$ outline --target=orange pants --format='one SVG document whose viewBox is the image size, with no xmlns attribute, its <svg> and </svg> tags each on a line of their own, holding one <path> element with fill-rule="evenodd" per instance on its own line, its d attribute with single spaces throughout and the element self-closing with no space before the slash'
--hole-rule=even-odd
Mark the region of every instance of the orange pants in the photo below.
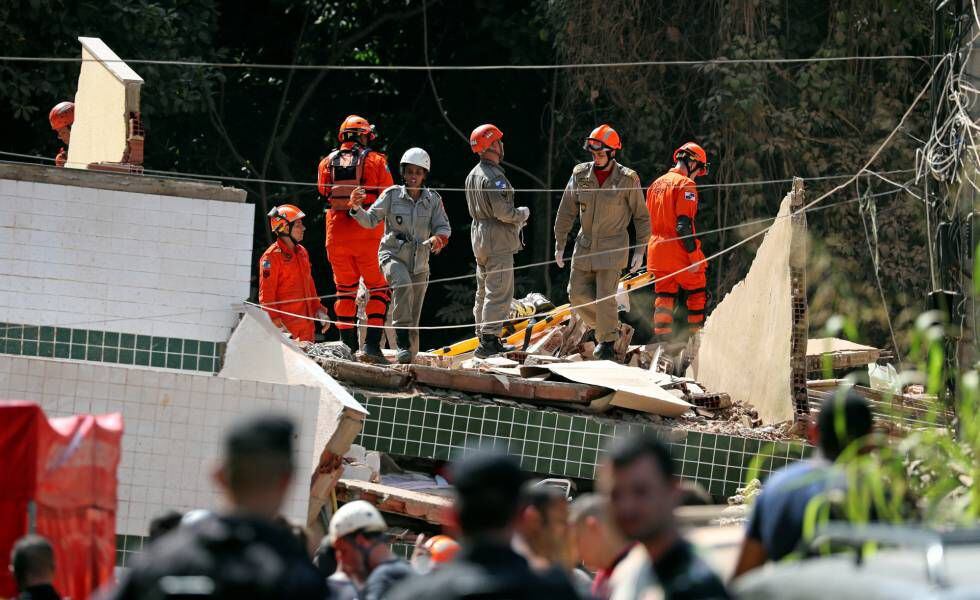
<svg viewBox="0 0 980 600">
<path fill-rule="evenodd" d="M 654 336 L 660 341 L 664 341 L 672 335 L 674 315 L 678 295 L 682 289 L 685 294 L 685 303 L 687 311 L 688 330 L 692 333 L 700 329 L 704 321 L 706 300 L 706 275 L 704 270 L 696 273 L 682 272 L 662 280 L 660 278 L 668 276 L 674 270 L 666 271 L 654 270 L 654 275 L 657 280 L 655 284 L 654 321 Z"/>
<path fill-rule="evenodd" d="M 371 325 L 384 325 L 390 300 L 390 290 L 379 266 L 376 242 L 372 250 L 362 243 L 328 244 L 328 255 L 338 296 L 333 304 L 338 323 L 338 329 L 352 329 L 356 322 L 356 298 L 361 278 L 370 293 L 366 308 L 367 323 Z"/>
</svg>

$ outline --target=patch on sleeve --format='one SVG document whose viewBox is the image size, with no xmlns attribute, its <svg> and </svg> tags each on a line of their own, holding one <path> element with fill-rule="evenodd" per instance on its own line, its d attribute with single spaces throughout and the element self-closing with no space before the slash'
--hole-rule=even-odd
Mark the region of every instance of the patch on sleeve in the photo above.
<svg viewBox="0 0 980 600">
<path fill-rule="evenodd" d="M 267 259 L 262 262 L 261 268 L 262 266 L 262 274 L 263 278 L 267 278 L 271 276 L 271 262 Z"/>
<path fill-rule="evenodd" d="M 502 178 L 497 178 L 494 182 L 495 187 L 502 190 L 509 188 L 506 180 Z"/>
<path fill-rule="evenodd" d="M 684 195 L 685 200 L 694 201 L 696 201 L 696 193 L 692 191 L 686 191 L 685 190 Z"/>
</svg>

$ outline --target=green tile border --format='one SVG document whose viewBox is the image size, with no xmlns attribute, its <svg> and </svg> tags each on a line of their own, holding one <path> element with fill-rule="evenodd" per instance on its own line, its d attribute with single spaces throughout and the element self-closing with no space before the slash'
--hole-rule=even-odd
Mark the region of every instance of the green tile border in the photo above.
<svg viewBox="0 0 980 600">
<path fill-rule="evenodd" d="M 809 448 L 805 445 L 782 442 L 774 443 L 713 433 L 692 431 L 604 417 L 514 406 L 421 396 L 389 396 L 350 389 L 370 413 L 356 442 L 369 449 L 404 456 L 450 461 L 473 449 L 494 449 L 512 454 L 519 459 L 524 470 L 547 476 L 593 479 L 609 445 L 615 439 L 646 429 L 654 430 L 671 444 L 682 477 L 697 482 L 718 500 L 733 495 L 754 468 L 762 478 L 775 469 L 808 456 Z"/>
<path fill-rule="evenodd" d="M 140 366 L 167 368 L 199 372 L 216 373 L 221 367 L 226 344 L 199 340 L 140 335 L 106 331 L 5 323 L 0 323 L 0 354 L 57 358 Z"/>
<path fill-rule="evenodd" d="M 128 567 L 131 560 L 141 553 L 145 542 L 147 538 L 143 536 L 116 534 L 116 550 L 115 567 Z"/>
</svg>

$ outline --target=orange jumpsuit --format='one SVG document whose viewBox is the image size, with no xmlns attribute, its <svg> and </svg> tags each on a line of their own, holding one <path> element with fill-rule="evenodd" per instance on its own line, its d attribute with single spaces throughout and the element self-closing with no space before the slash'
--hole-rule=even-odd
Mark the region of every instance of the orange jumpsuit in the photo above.
<svg viewBox="0 0 980 600">
<path fill-rule="evenodd" d="M 282 312 L 314 317 L 322 307 L 312 276 L 308 252 L 303 246 L 296 244 L 292 250 L 280 239 L 265 251 L 259 260 L 259 303 L 268 313 L 272 321 L 280 319 L 295 339 L 302 341 L 314 341 L 316 321 L 292 316 Z"/>
<path fill-rule="evenodd" d="M 383 325 L 390 300 L 390 291 L 379 266 L 378 253 L 380 242 L 384 232 L 384 223 L 368 230 L 358 224 L 345 209 L 328 209 L 326 221 L 326 247 L 338 296 L 334 304 L 339 329 L 350 329 L 356 325 L 356 296 L 361 278 L 369 291 L 366 313 L 369 325 Z M 384 154 L 372 150 L 364 158 L 361 185 L 367 193 L 362 208 L 369 208 L 384 190 L 394 184 Z M 318 188 L 321 196 L 329 197 L 332 180 L 328 156 L 320 162 L 318 170 Z M 348 149 L 354 147 L 354 142 L 343 142 L 340 149 Z"/>
<path fill-rule="evenodd" d="M 658 280 L 655 285 L 654 335 L 663 340 L 670 336 L 673 326 L 673 315 L 679 290 L 685 291 L 689 331 L 699 330 L 705 318 L 706 290 L 706 263 L 702 262 L 695 267 L 693 272 L 685 269 L 704 258 L 700 240 L 695 240 L 695 250 L 689 253 L 678 238 L 677 220 L 681 215 L 690 218 L 693 231 L 698 202 L 698 197 L 695 182 L 673 167 L 664 175 L 653 182 L 647 190 L 646 201 L 651 221 L 651 235 L 648 245 L 647 266 Z M 666 277 L 677 271 L 682 271 L 674 276 Z"/>
</svg>

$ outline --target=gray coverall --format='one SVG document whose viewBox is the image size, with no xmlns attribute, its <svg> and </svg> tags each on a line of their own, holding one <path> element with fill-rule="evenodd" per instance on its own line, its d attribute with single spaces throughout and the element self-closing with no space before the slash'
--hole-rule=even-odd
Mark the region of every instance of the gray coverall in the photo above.
<svg viewBox="0 0 980 600">
<path fill-rule="evenodd" d="M 577 216 L 582 226 L 575 240 L 568 290 L 570 304 L 574 306 L 595 301 L 615 294 L 620 273 L 627 265 L 629 257 L 629 240 L 627 228 L 632 219 L 636 232 L 636 252 L 644 252 L 650 235 L 650 219 L 640 187 L 640 179 L 636 172 L 613 161 L 611 172 L 600 189 L 593 171 L 593 162 L 577 164 L 562 196 L 554 226 L 556 252 L 564 250 L 568 236 Z M 594 329 L 597 342 L 611 342 L 616 340 L 618 327 L 617 304 L 614 297 L 573 310 Z"/>
<path fill-rule="evenodd" d="M 502 167 L 482 158 L 465 179 L 465 192 L 468 211 L 473 220 L 471 230 L 471 242 L 477 266 L 477 286 L 474 305 L 474 314 L 477 335 L 500 335 L 502 328 L 502 320 L 507 318 L 514 292 L 513 255 L 523 247 L 519 231 L 527 218 L 515 208 L 513 189 L 506 177 Z"/>
<path fill-rule="evenodd" d="M 438 193 L 424 187 L 418 200 L 413 200 L 404 186 L 393 186 L 386 189 L 367 210 L 354 209 L 349 213 L 362 227 L 373 228 L 383 221 L 386 227 L 378 251 L 379 265 L 393 293 L 392 312 L 392 324 L 396 327 L 415 327 L 419 325 L 422 306 L 429 279 L 429 261 L 430 247 L 422 243 L 432 236 L 439 235 L 449 238 L 451 231 L 450 225 L 441 197 Z M 411 351 L 413 356 L 419 351 L 419 331 L 413 328 L 410 332 Z"/>
</svg>

